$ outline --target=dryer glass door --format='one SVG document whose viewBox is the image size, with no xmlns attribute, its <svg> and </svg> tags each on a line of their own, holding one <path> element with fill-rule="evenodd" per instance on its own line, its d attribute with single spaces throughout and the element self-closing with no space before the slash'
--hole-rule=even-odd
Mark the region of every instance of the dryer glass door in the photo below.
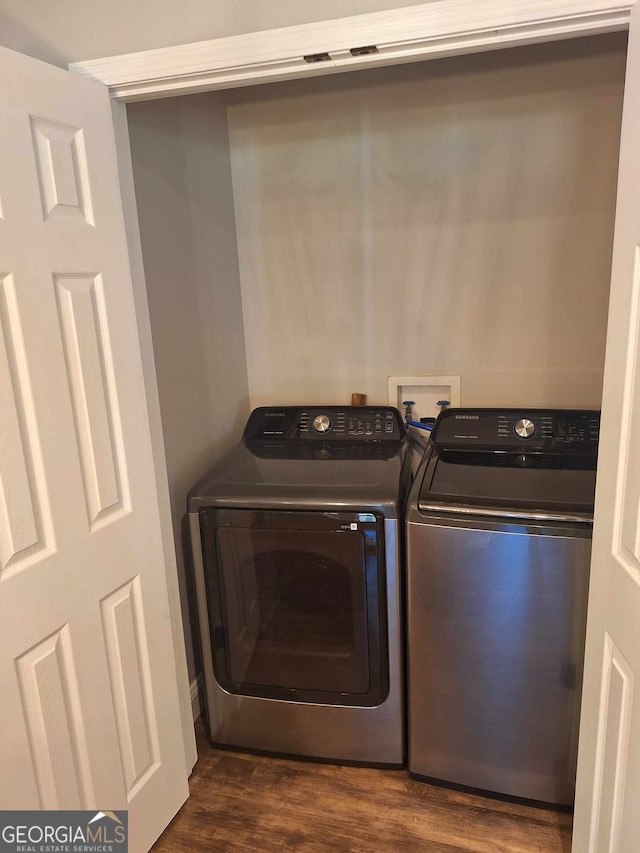
<svg viewBox="0 0 640 853">
<path fill-rule="evenodd" d="M 214 667 L 217 680 L 229 692 L 291 700 L 337 704 L 379 704 L 388 694 L 382 525 L 372 514 L 217 510 L 210 509 L 201 514 L 209 611 L 213 630 Z"/>
</svg>

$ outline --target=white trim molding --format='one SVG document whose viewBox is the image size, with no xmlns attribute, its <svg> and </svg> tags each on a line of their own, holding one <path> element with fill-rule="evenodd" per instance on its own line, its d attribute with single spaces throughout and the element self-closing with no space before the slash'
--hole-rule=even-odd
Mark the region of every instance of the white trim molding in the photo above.
<svg viewBox="0 0 640 853">
<path fill-rule="evenodd" d="M 636 0 L 434 0 L 424 4 L 397 9 L 153 50 L 73 63 L 69 70 L 107 85 L 113 98 L 124 101 L 142 100 L 216 89 L 222 89 L 459 54 L 628 29 L 631 8 Z M 373 52 L 358 52 L 364 48 L 376 48 Z"/>
</svg>

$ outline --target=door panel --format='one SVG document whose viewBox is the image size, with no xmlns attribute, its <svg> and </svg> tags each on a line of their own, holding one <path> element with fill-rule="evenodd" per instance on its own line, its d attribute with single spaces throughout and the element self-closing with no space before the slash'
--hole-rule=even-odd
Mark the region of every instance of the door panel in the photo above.
<svg viewBox="0 0 640 853">
<path fill-rule="evenodd" d="M 596 497 L 592 564 L 573 846 L 574 853 L 635 853 L 640 835 L 640 812 L 636 806 L 640 789 L 640 701 L 637 675 L 640 671 L 640 376 L 638 365 L 640 354 L 640 156 L 640 11 L 637 5 L 632 10 L 622 131 L 601 434 Z"/>
<path fill-rule="evenodd" d="M 15 283 L 12 274 L 4 274 L 0 279 L 0 410 L 3 414 L 0 432 L 0 579 L 5 579 L 27 562 L 32 562 L 40 552 L 49 551 L 54 547 L 48 494 L 44 478 L 43 463 L 38 428 L 36 420 L 17 303 Z"/>
<path fill-rule="evenodd" d="M 79 219 L 94 225 L 87 170 L 87 162 L 82 129 L 66 126 L 32 116 L 31 123 L 44 218 L 45 221 L 56 218 Z"/>
<path fill-rule="evenodd" d="M 1 800 L 4 808 L 128 808 L 132 851 L 147 850 L 188 795 L 162 542 L 143 375 L 124 229 L 109 97 L 106 88 L 23 56 L 1 50 L 0 165 L 0 404 L 0 685 L 3 701 Z"/>
<path fill-rule="evenodd" d="M 64 803 L 75 809 L 88 808 L 95 797 L 90 768 L 88 748 L 79 697 L 68 625 L 33 647 L 17 659 L 16 663 L 36 775 L 41 808 L 57 809 Z"/>
<path fill-rule="evenodd" d="M 138 576 L 132 582 L 128 582 L 101 601 L 102 628 L 106 643 L 110 677 L 113 693 L 120 755 L 127 789 L 130 793 L 143 784 L 146 777 L 156 770 L 160 762 L 159 740 L 152 687 L 141 600 L 140 581 Z"/>
<path fill-rule="evenodd" d="M 127 474 L 124 465 L 121 428 L 117 410 L 117 396 L 113 380 L 113 364 L 109 344 L 103 281 L 101 276 L 69 275 L 53 275 L 64 344 L 66 365 L 83 476 L 83 482 L 89 520 L 91 528 L 116 514 L 129 510 Z"/>
</svg>

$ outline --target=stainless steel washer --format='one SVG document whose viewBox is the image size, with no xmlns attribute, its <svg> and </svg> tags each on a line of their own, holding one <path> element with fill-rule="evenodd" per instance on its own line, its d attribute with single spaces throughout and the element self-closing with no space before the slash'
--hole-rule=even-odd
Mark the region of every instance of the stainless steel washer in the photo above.
<svg viewBox="0 0 640 853">
<path fill-rule="evenodd" d="M 599 416 L 598 411 L 464 409 L 445 411 L 438 421 L 409 497 L 407 516 L 409 770 L 414 776 L 494 793 L 562 805 L 573 803 L 584 646 Z"/>
<path fill-rule="evenodd" d="M 401 766 L 405 760 L 403 639 L 401 613 L 399 524 L 408 486 L 410 458 L 399 412 L 387 407 L 272 407 L 253 411 L 242 439 L 191 491 L 188 500 L 202 647 L 209 735 L 216 744 L 337 761 Z"/>
</svg>

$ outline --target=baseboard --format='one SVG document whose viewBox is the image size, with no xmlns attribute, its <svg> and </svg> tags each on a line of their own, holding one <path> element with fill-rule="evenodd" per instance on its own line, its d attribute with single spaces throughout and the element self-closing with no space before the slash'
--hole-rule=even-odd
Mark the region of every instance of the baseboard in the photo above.
<svg viewBox="0 0 640 853">
<path fill-rule="evenodd" d="M 194 722 L 201 715 L 202 709 L 202 703 L 201 699 L 202 691 L 202 674 L 200 673 L 191 683 L 190 688 L 192 712 Z"/>
</svg>

